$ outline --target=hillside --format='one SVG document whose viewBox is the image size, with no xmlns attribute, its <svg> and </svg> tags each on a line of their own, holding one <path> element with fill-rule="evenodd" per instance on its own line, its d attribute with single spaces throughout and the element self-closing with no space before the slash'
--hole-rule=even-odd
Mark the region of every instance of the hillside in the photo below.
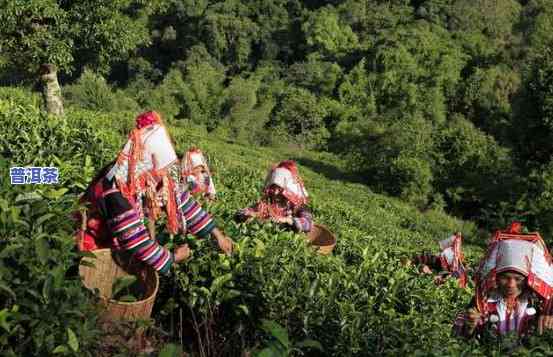
<svg viewBox="0 0 553 357">
<path fill-rule="evenodd" d="M 273 320 L 285 327 L 291 340 L 297 342 L 307 338 L 320 341 L 327 356 L 368 355 L 455 355 L 462 352 L 485 353 L 502 351 L 503 345 L 490 345 L 484 348 L 450 338 L 451 324 L 455 315 L 470 299 L 472 287 L 462 292 L 452 280 L 438 289 L 432 282 L 431 277 L 419 276 L 414 268 L 403 268 L 399 258 L 435 248 L 438 241 L 457 229 L 466 234 L 465 253 L 473 265 L 482 253 L 482 238 L 477 238 L 475 225 L 457 220 L 437 211 L 422 212 L 396 199 L 374 193 L 345 173 L 342 161 L 332 155 L 287 148 L 274 149 L 245 146 L 203 133 L 201 129 L 178 122 L 168 122 L 179 153 L 193 145 L 198 146 L 208 154 L 215 176 L 218 201 L 206 207 L 217 217 L 218 224 L 237 242 L 237 252 L 228 259 L 207 242 L 186 238 L 194 249 L 193 260 L 178 267 L 172 278 L 163 280 L 154 311 L 154 329 L 190 331 L 193 318 L 209 322 L 213 333 L 210 338 L 201 334 L 203 343 L 211 343 L 212 354 L 239 355 L 242 350 L 262 349 L 267 340 L 260 328 L 261 319 Z M 99 332 L 94 327 L 94 312 L 89 305 L 90 299 L 75 274 L 78 255 L 72 246 L 73 222 L 68 218 L 76 206 L 77 197 L 97 169 L 114 158 L 125 138 L 125 132 L 133 123 L 133 113 L 102 113 L 71 109 L 65 119 L 47 120 L 30 100 L 13 90 L 12 99 L 0 99 L 0 152 L 3 175 L 0 184 L 0 256 L 0 352 L 10 355 L 47 355 L 60 346 L 65 346 L 67 354 L 98 355 Z M 332 256 L 318 256 L 306 245 L 302 236 L 283 231 L 270 224 L 238 225 L 232 221 L 233 213 L 257 199 L 267 169 L 271 163 L 287 158 L 296 159 L 311 197 L 311 205 L 316 221 L 329 227 L 337 234 L 338 242 Z M 60 166 L 62 184 L 54 186 L 13 186 L 9 184 L 8 167 L 17 166 Z M 198 350 L 197 338 L 192 333 L 183 340 L 185 350 Z M 184 316 L 182 326 L 175 327 L 171 316 Z M 72 333 L 78 340 L 78 354 L 71 342 Z M 322 355 L 304 346 L 303 351 L 311 355 Z"/>
</svg>

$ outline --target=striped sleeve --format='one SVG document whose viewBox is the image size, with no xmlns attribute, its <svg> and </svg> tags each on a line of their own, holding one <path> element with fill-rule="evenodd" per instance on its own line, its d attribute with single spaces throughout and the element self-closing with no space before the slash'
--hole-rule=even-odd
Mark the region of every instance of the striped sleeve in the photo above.
<svg viewBox="0 0 553 357">
<path fill-rule="evenodd" d="M 416 264 L 422 264 L 427 265 L 433 269 L 435 269 L 440 270 L 441 268 L 440 257 L 429 253 L 424 253 L 413 258 L 413 262 Z"/>
<path fill-rule="evenodd" d="M 211 215 L 206 212 L 191 195 L 189 191 L 184 191 L 180 196 L 178 205 L 180 212 L 186 220 L 187 231 L 196 236 L 202 238 L 209 236 L 215 227 L 215 223 Z"/>
<path fill-rule="evenodd" d="M 300 232 L 307 232 L 311 231 L 313 223 L 313 219 L 310 211 L 303 207 L 298 209 L 293 220 L 293 225 L 296 230 Z"/>
<path fill-rule="evenodd" d="M 464 312 L 459 312 L 461 313 L 458 313 L 454 321 L 453 328 L 453 333 L 455 336 L 462 337 L 468 337 L 465 330 L 465 323 L 466 319 L 465 314 Z"/>
<path fill-rule="evenodd" d="M 108 220 L 108 224 L 117 242 L 120 249 L 128 252 L 141 261 L 151 266 L 157 271 L 163 274 L 169 273 L 173 260 L 168 250 L 158 244 L 155 240 L 150 237 L 147 229 L 137 210 L 117 191 L 111 194 L 106 197 L 106 204 L 112 218 Z"/>
</svg>

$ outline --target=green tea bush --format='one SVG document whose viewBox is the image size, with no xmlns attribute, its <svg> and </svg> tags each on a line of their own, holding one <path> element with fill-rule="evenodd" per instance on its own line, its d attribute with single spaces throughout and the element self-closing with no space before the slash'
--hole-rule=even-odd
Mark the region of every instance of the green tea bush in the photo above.
<svg viewBox="0 0 553 357">
<path fill-rule="evenodd" d="M 121 90 L 114 90 L 103 77 L 89 70 L 85 70 L 79 79 L 73 84 L 64 86 L 62 91 L 66 105 L 77 107 L 81 109 L 109 111 L 126 111 L 124 110 L 139 111 L 138 103 L 128 96 Z"/>
<path fill-rule="evenodd" d="M 98 168 L 113 159 L 122 141 L 120 135 L 111 130 L 102 130 L 100 125 L 95 126 L 91 123 L 99 116 L 92 112 L 81 112 L 69 113 L 65 118 L 50 119 L 35 107 L 28 105 L 19 105 L 10 101 L 0 100 L 0 129 L 3 134 L 0 139 L 0 154 L 14 166 L 54 166 L 59 168 L 59 179 L 61 184 L 70 188 L 84 189 L 94 174 L 94 167 Z M 113 126 L 121 125 L 125 122 L 114 118 Z M 103 115 L 104 124 L 109 116 Z"/>
<path fill-rule="evenodd" d="M 153 315 L 158 326 L 173 337 L 173 342 L 182 342 L 185 350 L 212 356 L 237 356 L 246 351 L 258 352 L 270 347 L 296 355 L 325 356 L 428 355 L 547 355 L 552 351 L 549 336 L 533 337 L 525 346 L 513 346 L 504 341 L 464 342 L 451 337 L 452 322 L 457 312 L 465 307 L 473 293 L 473 285 L 462 291 L 452 279 L 438 288 L 430 276 L 419 276 L 416 268 L 401 266 L 401 259 L 427 250 L 437 251 L 437 241 L 460 229 L 465 236 L 464 253 L 472 267 L 484 253 L 474 224 L 457 220 L 435 210 L 421 211 L 398 200 L 374 193 L 365 186 L 331 172 L 342 170 L 346 164 L 330 154 L 237 145 L 209 136 L 202 128 L 191 126 L 171 126 L 170 131 L 180 153 L 194 144 L 207 154 L 218 191 L 217 201 L 205 205 L 225 232 L 236 241 L 236 251 L 230 258 L 220 253 L 213 240 L 199 240 L 178 235 L 168 246 L 188 242 L 193 249 L 192 260 L 174 267 L 173 276 L 162 280 Z M 25 186 L 14 187 L 1 180 L 0 188 L 0 353 L 10 355 L 48 355 L 55 352 L 71 355 L 97 355 L 98 335 L 88 293 L 75 277 L 78 255 L 73 252 L 71 212 L 75 210 L 77 196 L 102 164 L 113 159 L 125 140 L 126 130 L 133 126 L 131 113 L 100 113 L 81 110 L 69 111 L 65 119 L 54 120 L 41 114 L 36 107 L 0 99 L 0 140 L 2 173 L 13 164 L 30 165 L 59 164 L 62 171 L 62 184 L 48 189 Z M 257 200 L 269 164 L 291 157 L 297 160 L 311 198 L 310 206 L 317 222 L 328 226 L 339 238 L 332 255 L 320 256 L 308 245 L 304 235 L 290 232 L 269 223 L 237 224 L 231 220 L 235 212 Z M 322 352 L 316 343 L 298 343 L 306 340 L 319 341 Z M 23 125 L 30 130 L 17 130 Z"/>
<path fill-rule="evenodd" d="M 41 96 L 37 93 L 32 92 L 26 89 L 15 87 L 0 87 L 0 99 L 10 101 L 17 104 L 24 105 L 29 105 L 39 107 L 41 102 Z"/>
<path fill-rule="evenodd" d="M 67 190 L 63 188 L 57 190 L 52 188 L 21 192 L 13 199 L 14 191 L 24 191 L 17 188 L 3 193 L 0 203 L 0 353 L 4 356 L 42 356 L 55 354 L 79 356 L 95 356 L 94 350 L 99 340 L 100 333 L 96 325 L 96 312 L 93 306 L 92 296 L 83 287 L 75 273 L 75 269 L 79 256 L 73 249 L 75 243 L 70 235 L 73 229 L 72 224 L 67 215 L 74 207 L 77 196 L 64 194 Z"/>
<path fill-rule="evenodd" d="M 469 236 L 476 235 L 475 227 L 450 218 L 437 211 L 429 211 L 424 215 L 415 209 L 390 198 L 373 194 L 362 185 L 327 179 L 323 174 L 300 167 L 311 196 L 311 205 L 317 221 L 329 226 L 339 238 L 333 256 L 319 256 L 308 247 L 303 236 L 284 231 L 270 224 L 236 224 L 229 220 L 237 209 L 252 203 L 258 198 L 266 168 L 272 163 L 288 156 L 285 152 L 239 146 L 189 135 L 179 127 L 171 131 L 179 146 L 194 145 L 202 147 L 210 156 L 219 192 L 219 201 L 208 206 L 225 231 L 238 242 L 237 253 L 229 258 L 219 254 L 212 245 L 202 241 L 189 241 L 195 251 L 193 259 L 185 265 L 177 267 L 178 288 L 160 299 L 161 311 L 169 315 L 179 309 L 188 312 L 189 324 L 193 325 L 192 317 L 211 321 L 222 355 L 238 355 L 242 349 L 251 349 L 263 335 L 260 318 L 276 321 L 287 329 L 292 340 L 314 339 L 320 342 L 324 350 L 323 355 L 369 355 L 406 353 L 410 349 L 430 350 L 434 344 L 455 342 L 449 335 L 455 313 L 469 301 L 471 291 L 460 291 L 454 281 L 438 289 L 428 277 L 417 279 L 415 269 L 400 267 L 400 258 L 426 250 L 437 250 L 436 241 L 459 229 Z M 466 253 L 470 261 L 475 261 L 482 248 L 467 245 Z M 305 154 L 312 159 L 330 161 L 330 156 Z M 304 353 L 321 353 L 304 347 Z M 200 331 L 199 335 L 205 340 L 205 334 Z"/>
</svg>

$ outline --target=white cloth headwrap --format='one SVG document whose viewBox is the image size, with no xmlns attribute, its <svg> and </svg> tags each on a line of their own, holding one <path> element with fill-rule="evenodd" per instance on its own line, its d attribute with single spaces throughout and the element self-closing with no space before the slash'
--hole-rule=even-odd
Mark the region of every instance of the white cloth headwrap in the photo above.
<svg viewBox="0 0 553 357">
<path fill-rule="evenodd" d="M 216 196 L 216 192 L 214 184 L 211 173 L 208 166 L 207 161 L 201 150 L 197 148 L 192 148 L 186 152 L 185 158 L 183 160 L 183 175 L 186 176 L 186 180 L 194 182 L 200 187 L 202 191 L 212 196 Z M 193 170 L 199 166 L 203 166 L 207 172 L 198 175 L 194 174 Z M 208 184 L 206 186 L 205 184 L 206 175 L 208 180 Z"/>
<path fill-rule="evenodd" d="M 146 172 L 158 171 L 168 167 L 173 163 L 177 161 L 177 156 L 165 127 L 158 124 L 143 128 L 144 132 L 142 136 L 142 146 L 144 151 L 142 160 L 137 161 L 136 166 L 135 177 L 139 177 Z M 132 142 L 129 138 L 121 153 L 127 158 L 116 163 L 107 175 L 109 180 L 114 176 L 125 183 L 128 179 L 128 167 L 129 163 L 128 156 L 130 155 L 132 147 Z"/>
<path fill-rule="evenodd" d="M 290 171 L 286 168 L 280 167 L 281 168 L 276 168 L 270 172 L 266 180 L 265 186 L 267 187 L 273 184 L 277 185 L 283 189 L 288 191 L 294 195 L 301 198 L 307 198 L 308 194 L 304 187 L 298 182 Z"/>
<path fill-rule="evenodd" d="M 186 170 L 190 170 L 190 171 L 197 167 L 202 166 L 207 167 L 207 162 L 202 152 L 198 151 L 194 151 L 190 152 L 190 150 L 187 154 L 189 159 L 188 161 L 187 159 L 185 165 L 187 165 Z"/>
<path fill-rule="evenodd" d="M 553 266 L 547 263 L 545 253 L 541 245 L 535 242 L 512 239 L 499 241 L 493 248 L 488 258 L 482 267 L 481 272 L 483 276 L 487 275 L 494 267 L 497 274 L 498 273 L 510 270 L 516 271 L 526 276 L 531 273 L 535 274 L 541 279 L 553 286 Z"/>
<path fill-rule="evenodd" d="M 492 244 L 484 261 L 481 263 L 478 274 L 480 282 L 485 284 L 492 272 L 496 274 L 507 271 L 516 271 L 528 277 L 528 286 L 546 298 L 549 298 L 553 292 L 553 265 L 549 262 L 550 257 L 541 238 L 539 240 L 511 239 L 498 240 Z"/>
</svg>

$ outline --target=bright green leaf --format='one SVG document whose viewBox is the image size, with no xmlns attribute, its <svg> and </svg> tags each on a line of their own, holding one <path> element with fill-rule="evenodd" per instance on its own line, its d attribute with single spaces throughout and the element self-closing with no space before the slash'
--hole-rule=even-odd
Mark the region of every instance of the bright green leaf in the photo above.
<svg viewBox="0 0 553 357">
<path fill-rule="evenodd" d="M 68 338 L 68 344 L 73 351 L 76 352 L 79 350 L 79 345 L 77 337 L 71 328 L 67 328 Z"/>
</svg>

